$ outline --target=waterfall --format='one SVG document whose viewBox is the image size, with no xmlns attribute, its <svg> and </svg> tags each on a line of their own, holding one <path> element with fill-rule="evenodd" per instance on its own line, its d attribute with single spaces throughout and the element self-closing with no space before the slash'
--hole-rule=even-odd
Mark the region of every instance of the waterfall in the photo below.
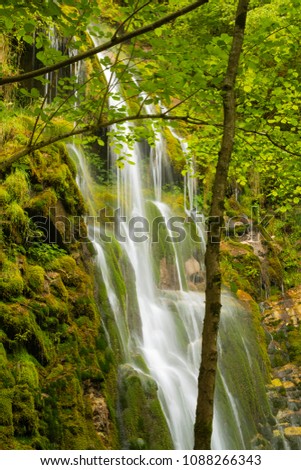
<svg viewBox="0 0 301 470">
<path fill-rule="evenodd" d="M 197 381 L 200 362 L 202 329 L 204 314 L 204 292 L 186 291 L 185 260 L 193 258 L 191 246 L 185 239 L 184 244 L 169 243 L 169 254 L 175 267 L 177 279 L 173 289 L 159 289 L 154 272 L 154 260 L 152 239 L 149 228 L 151 221 L 147 216 L 147 203 L 145 199 L 141 164 L 143 148 L 139 143 L 129 146 L 125 138 L 119 146 L 124 160 L 123 168 L 117 167 L 117 208 L 119 212 L 115 222 L 119 226 L 120 245 L 131 265 L 135 276 L 135 287 L 141 324 L 141 335 L 133 334 L 127 322 L 127 314 L 120 304 L 106 255 L 107 248 L 100 238 L 94 236 L 93 241 L 96 252 L 97 265 L 101 271 L 108 298 L 118 329 L 123 360 L 139 373 L 146 374 L 135 360 L 136 354 L 141 354 L 146 364 L 148 372 L 157 384 L 158 396 L 176 449 L 193 449 L 193 432 L 197 395 Z M 252 378 L 252 369 L 262 374 L 255 332 L 248 313 L 243 313 L 240 303 L 228 294 L 224 294 L 220 337 L 219 344 L 220 354 L 215 403 L 212 444 L 213 449 L 224 449 L 251 448 L 251 442 L 257 431 L 256 425 L 257 421 L 265 423 L 270 415 L 262 377 L 256 384 Z M 171 237 L 171 231 L 167 222 L 172 214 L 171 209 L 161 202 L 162 180 L 162 159 L 166 158 L 163 137 L 155 130 L 157 143 L 151 153 L 151 163 L 153 172 L 152 189 L 156 199 L 150 203 L 164 219 L 165 233 Z M 80 152 L 71 146 L 79 168 L 78 183 L 89 202 L 91 198 L 90 177 Z M 115 99 L 108 97 L 108 104 L 116 108 L 124 106 L 121 97 L 119 102 L 115 96 L 122 96 L 116 75 L 108 69 L 103 69 L 110 91 Z M 188 178 L 186 183 L 188 198 L 186 209 L 189 214 L 193 211 L 194 186 Z M 247 404 L 241 402 L 245 399 L 242 391 L 247 373 L 247 387 L 253 387 L 252 396 Z M 110 152 L 112 161 L 117 161 L 121 153 L 116 153 L 116 143 L 112 138 Z M 202 242 L 205 242 L 204 225 L 203 221 L 195 223 Z M 131 133 L 131 124 L 124 123 L 124 136 Z M 133 227 L 138 229 L 139 236 L 133 236 Z M 233 341 L 237 344 L 233 349 L 228 347 Z M 249 341 L 252 346 L 252 358 L 249 352 Z M 241 339 L 243 334 L 252 339 Z M 188 245 L 191 250 L 184 255 Z M 259 413 L 255 417 L 253 408 Z M 111 134 L 117 131 L 113 126 Z M 127 162 L 128 157 L 133 165 Z"/>
</svg>

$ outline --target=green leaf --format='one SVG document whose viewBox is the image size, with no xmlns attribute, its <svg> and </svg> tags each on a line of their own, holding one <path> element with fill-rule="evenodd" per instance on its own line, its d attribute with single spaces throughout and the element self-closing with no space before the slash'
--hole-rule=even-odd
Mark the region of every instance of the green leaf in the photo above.
<svg viewBox="0 0 301 470">
<path fill-rule="evenodd" d="M 4 18 L 5 25 L 8 30 L 12 30 L 14 26 L 14 22 L 13 21 L 10 17 L 7 16 L 5 17 Z"/>
<path fill-rule="evenodd" d="M 34 98 L 38 98 L 40 95 L 40 93 L 38 89 L 34 87 L 34 88 L 31 89 L 31 93 L 30 91 L 32 97 Z"/>
<path fill-rule="evenodd" d="M 27 33 L 33 32 L 35 28 L 35 24 L 33 23 L 25 23 L 23 27 L 24 27 L 24 29 L 26 32 Z"/>
<path fill-rule="evenodd" d="M 244 91 L 248 93 L 252 91 L 252 87 L 249 85 L 244 85 L 243 87 Z"/>
<path fill-rule="evenodd" d="M 27 34 L 23 36 L 23 40 L 27 43 L 31 45 L 33 44 L 34 40 L 32 35 L 27 35 Z"/>
</svg>

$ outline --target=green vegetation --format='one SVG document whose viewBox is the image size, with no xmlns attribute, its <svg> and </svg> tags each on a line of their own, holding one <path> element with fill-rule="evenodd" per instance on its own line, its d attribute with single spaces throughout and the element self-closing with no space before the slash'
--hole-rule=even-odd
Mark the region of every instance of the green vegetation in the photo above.
<svg viewBox="0 0 301 470">
<path fill-rule="evenodd" d="M 230 1 L 210 0 L 193 11 L 133 39 L 126 35 L 186 6 L 187 0 L 135 2 L 136 11 L 133 15 L 133 2 L 112 0 L 28 2 L 2 2 L 0 46 L 0 173 L 1 232 L 0 327 L 0 442 L 4 449 L 95 448 L 119 447 L 121 439 L 117 430 L 117 363 L 124 354 L 103 279 L 94 284 L 93 247 L 88 241 L 84 215 L 89 211 L 75 182 L 76 170 L 61 141 L 72 136 L 86 146 L 90 165 L 96 177 L 90 189 L 95 195 L 95 208 L 115 208 L 117 203 L 112 175 L 107 162 L 107 128 L 110 123 L 118 167 L 132 163 L 122 144 L 154 145 L 154 126 L 163 130 L 172 176 L 165 175 L 163 201 L 183 216 L 183 176 L 189 169 L 188 158 L 199 184 L 199 193 L 193 203 L 209 215 L 223 126 L 223 86 L 232 38 L 235 5 Z M 232 218 L 249 218 L 248 234 L 242 225 L 227 237 L 223 230 L 221 248 L 222 283 L 243 301 L 248 294 L 259 303 L 269 294 L 275 298 L 285 289 L 300 285 L 301 223 L 300 107 L 301 103 L 300 52 L 296 38 L 300 36 L 299 5 L 298 0 L 253 0 L 249 9 L 244 49 L 240 59 L 236 88 L 236 138 L 229 170 L 224 213 L 226 223 Z M 171 446 L 166 426 L 161 433 L 162 416 L 153 382 L 139 380 L 133 371 L 124 369 L 121 396 L 126 446 L 134 449 Z M 134 284 L 134 274 L 129 261 L 114 240 L 106 255 L 126 332 L 141 334 Z M 169 272 L 175 271 L 175 250 L 164 242 L 168 234 L 166 227 L 160 224 L 158 240 L 152 241 L 153 269 L 159 287 L 164 267 Z M 300 328 L 296 326 L 276 338 L 296 364 L 300 364 Z M 258 341 L 263 367 L 255 373 L 266 376 L 265 342 L 255 304 L 250 299 L 250 314 Z M 184 262 L 201 250 L 187 236 L 177 253 Z M 91 36 L 102 43 L 110 39 L 119 46 L 96 58 Z M 267 414 L 266 406 L 251 396 L 247 413 L 256 414 L 259 421 Z M 100 430 L 93 420 L 93 404 L 100 400 L 105 402 L 104 421 Z M 83 53 L 90 55 L 87 59 L 64 67 L 59 64 L 71 55 Z M 188 140 L 188 155 L 184 155 L 179 142 L 170 130 L 171 125 Z M 37 74 L 23 81 L 19 75 L 41 67 L 55 67 L 52 72 Z M 149 220 L 161 215 L 153 203 L 146 203 Z M 111 106 L 121 98 L 113 85 L 116 76 L 123 94 L 123 105 Z M 114 79 L 107 86 L 102 68 L 112 70 Z M 111 339 L 114 354 L 107 343 L 99 311 Z M 241 393 L 247 395 L 254 385 L 251 376 Z M 233 349 L 233 361 L 243 360 L 238 346 Z M 147 114 L 157 115 L 163 122 L 147 121 Z M 136 122 L 128 136 L 127 119 Z M 185 230 L 195 232 L 193 224 L 185 224 Z M 269 224 L 265 226 L 265 217 L 271 217 Z M 249 241 L 254 234 L 258 244 Z M 239 346 L 239 337 L 231 340 Z M 146 410 L 145 421 L 139 416 Z"/>
<path fill-rule="evenodd" d="M 171 439 L 168 428 L 163 415 L 162 410 L 157 397 L 157 387 L 154 381 L 148 376 L 144 378 L 129 366 L 126 365 L 121 368 L 121 385 L 120 398 L 122 427 L 125 435 L 125 448 L 134 449 L 159 449 L 164 450 L 173 448 Z"/>
<path fill-rule="evenodd" d="M 5 221 L 2 234 L 1 271 L 0 293 L 2 301 L 0 305 L 0 319 L 1 351 L 0 379 L 1 395 L 0 400 L 1 416 L 0 429 L 2 449 L 99 449 L 119 446 L 115 417 L 107 411 L 103 423 L 105 432 L 99 433 L 92 410 L 95 390 L 101 395 L 104 404 L 107 396 L 114 394 L 114 384 L 110 376 L 114 376 L 115 362 L 109 358 L 105 337 L 100 322 L 100 314 L 94 299 L 91 257 L 75 237 L 72 227 L 68 227 L 70 238 L 65 242 L 66 228 L 56 223 L 55 214 L 69 218 L 80 215 L 83 208 L 80 195 L 73 179 L 74 169 L 62 147 L 55 147 L 49 152 L 38 152 L 26 160 L 26 167 L 21 163 L 7 175 L 2 184 L 1 191 Z M 51 243 L 50 234 L 41 223 L 44 217 L 47 221 L 47 227 L 60 244 Z"/>
</svg>

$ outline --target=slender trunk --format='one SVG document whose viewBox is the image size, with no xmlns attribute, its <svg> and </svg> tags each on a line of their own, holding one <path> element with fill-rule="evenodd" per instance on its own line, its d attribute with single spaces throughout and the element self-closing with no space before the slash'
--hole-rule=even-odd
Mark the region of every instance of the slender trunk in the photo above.
<svg viewBox="0 0 301 470">
<path fill-rule="evenodd" d="M 223 101 L 224 115 L 223 136 L 220 149 L 213 189 L 209 223 L 209 229 L 205 261 L 207 277 L 206 292 L 206 301 L 202 348 L 202 356 L 198 382 L 198 396 L 195 429 L 195 444 L 194 448 L 198 450 L 211 448 L 212 425 L 213 421 L 214 396 L 217 366 L 217 340 L 221 306 L 221 292 L 220 245 L 221 227 L 223 223 L 224 202 L 229 166 L 233 147 L 235 132 L 235 84 L 239 61 L 242 48 L 246 19 L 249 0 L 239 0 L 236 15 L 235 25 L 231 50 L 229 55 L 228 66 L 223 86 Z"/>
</svg>

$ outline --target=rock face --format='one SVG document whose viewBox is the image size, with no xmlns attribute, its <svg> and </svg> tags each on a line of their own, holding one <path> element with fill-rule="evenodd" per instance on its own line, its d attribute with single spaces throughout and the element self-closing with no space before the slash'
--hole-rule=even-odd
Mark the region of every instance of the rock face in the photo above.
<svg viewBox="0 0 301 470">
<path fill-rule="evenodd" d="M 165 257 L 160 260 L 160 281 L 159 288 L 165 290 L 178 290 L 180 286 L 179 287 L 179 282 L 176 267 L 174 264 L 168 264 L 166 259 Z"/>
<path fill-rule="evenodd" d="M 201 269 L 200 263 L 193 257 L 191 257 L 184 263 L 186 278 L 189 285 L 189 286 L 194 285 L 199 287 L 199 288 L 204 284 L 205 278 L 204 274 Z"/>
<path fill-rule="evenodd" d="M 204 290 L 205 286 L 205 276 L 202 270 L 199 262 L 192 256 L 184 263 L 185 270 L 185 274 L 188 290 Z M 160 260 L 160 279 L 159 288 L 165 290 L 179 290 L 180 287 L 179 282 L 177 268 L 175 264 L 168 263 L 166 257 L 165 257 Z"/>
<path fill-rule="evenodd" d="M 87 232 L 83 220 L 84 203 L 75 182 L 75 172 L 64 147 L 57 145 L 26 157 L 26 171 L 18 167 L 5 175 L 0 185 L 1 198 L 5 223 L 2 233 L 2 249 L 0 253 L 0 269 L 2 275 L 0 281 L 0 448 L 4 450 L 15 449 L 92 449 L 118 448 L 119 444 L 115 419 L 108 411 L 108 406 L 114 407 L 115 380 L 116 368 L 99 315 L 106 310 L 106 298 L 99 293 L 96 304 L 94 288 L 94 269 L 89 242 L 82 243 Z M 86 392 L 87 383 L 91 389 Z"/>
<path fill-rule="evenodd" d="M 301 443 L 301 339 L 300 335 L 301 315 L 301 286 L 290 290 L 286 293 L 285 297 L 278 301 L 264 302 L 264 317 L 263 324 L 269 340 L 268 350 L 271 361 L 273 378 L 268 392 L 272 407 L 273 414 L 276 418 L 282 433 L 274 431 L 275 445 L 277 449 L 277 442 L 281 448 L 281 441 L 292 449 L 301 449 Z"/>
<path fill-rule="evenodd" d="M 93 423 L 97 432 L 101 434 L 103 438 L 104 437 L 108 437 L 110 426 L 110 419 L 108 407 L 104 397 L 96 387 L 89 383 L 87 393 L 92 409 Z"/>
</svg>

